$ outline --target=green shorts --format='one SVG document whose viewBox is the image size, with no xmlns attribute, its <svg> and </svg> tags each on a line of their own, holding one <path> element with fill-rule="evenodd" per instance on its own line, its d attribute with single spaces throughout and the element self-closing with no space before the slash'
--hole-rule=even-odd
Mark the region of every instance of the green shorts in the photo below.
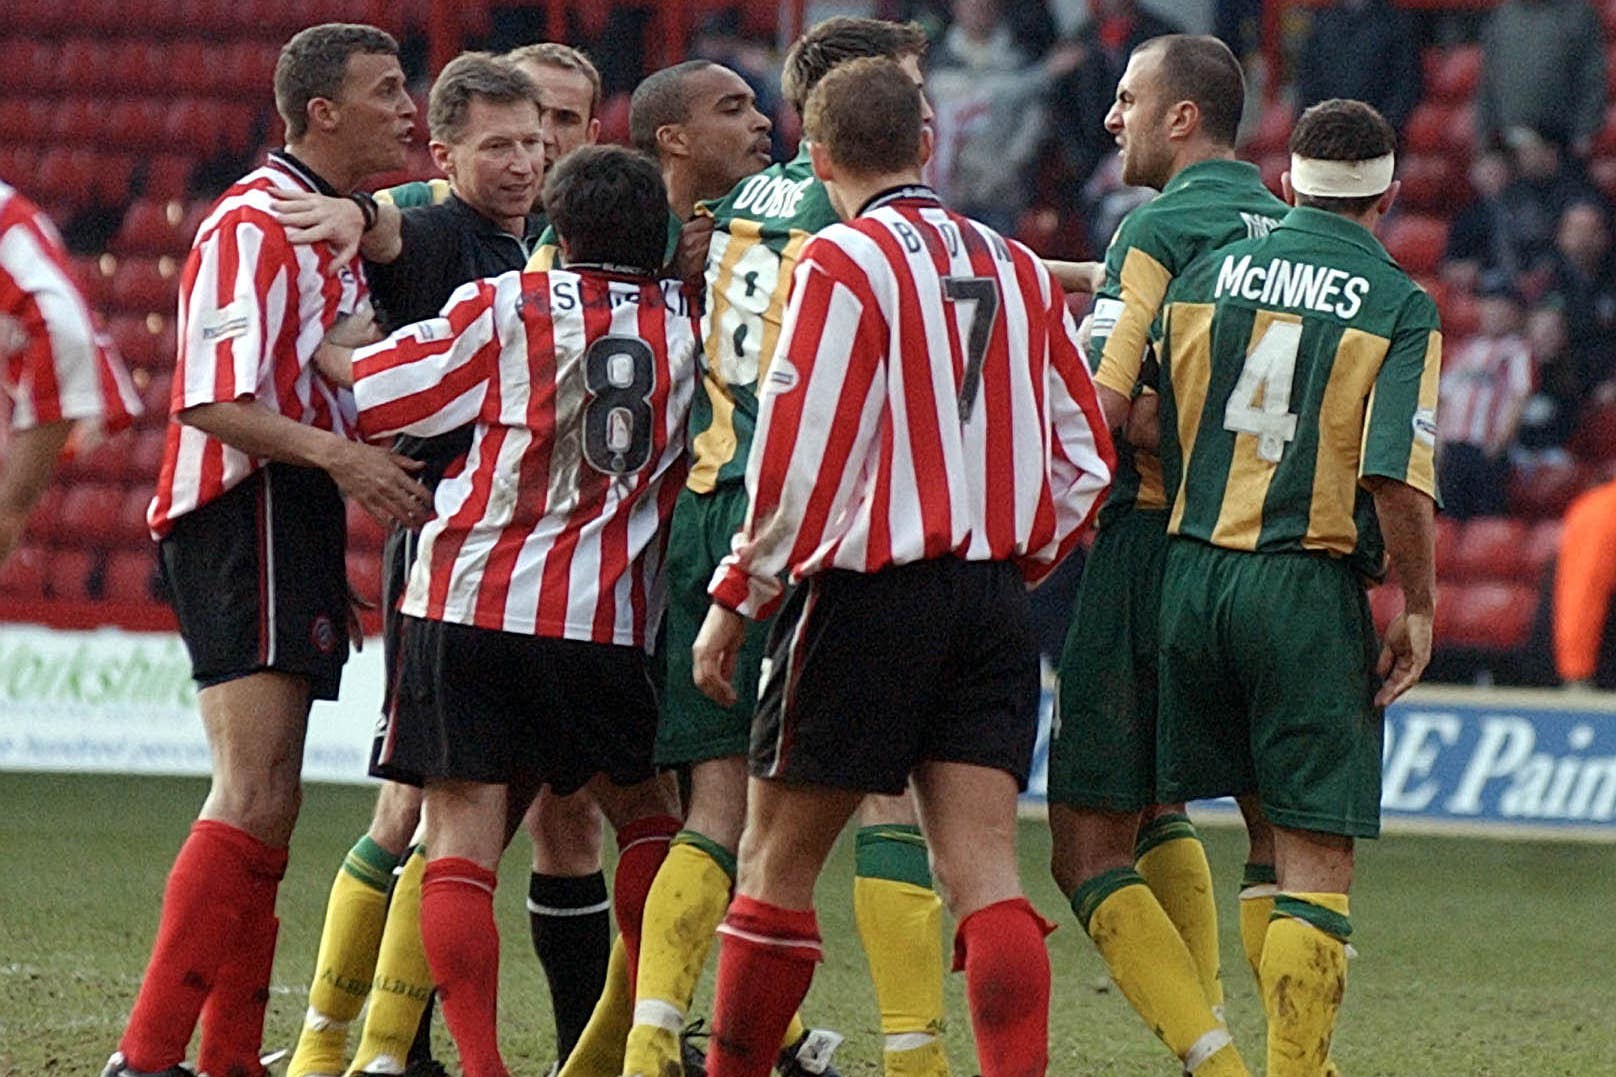
<svg viewBox="0 0 1616 1077">
<path fill-rule="evenodd" d="M 1087 558 L 1058 672 L 1057 707 L 1049 756 L 1048 798 L 1051 803 L 1109 811 L 1137 811 L 1157 803 L 1156 774 L 1157 660 L 1161 579 L 1167 544 L 1165 511 L 1133 511 L 1113 519 L 1100 531 Z"/>
<path fill-rule="evenodd" d="M 719 563 L 730 551 L 732 538 L 743 522 L 749 501 L 744 485 L 731 482 L 706 495 L 682 489 L 672 517 L 665 561 L 668 601 L 664 629 L 666 676 L 655 753 L 658 766 L 676 766 L 748 754 L 760 677 L 771 621 L 750 621 L 736 666 L 737 704 L 728 708 L 718 706 L 693 683 L 691 650 L 709 608 L 708 586 Z"/>
<path fill-rule="evenodd" d="M 1284 827 L 1372 838 L 1379 834 L 1383 714 L 1373 703 L 1377 642 L 1364 587 L 1347 562 L 1313 554 L 1258 554 L 1222 549 L 1188 538 L 1170 538 L 1162 589 L 1160 703 L 1158 735 L 1159 794 L 1167 801 L 1256 792 L 1269 820 Z"/>
</svg>

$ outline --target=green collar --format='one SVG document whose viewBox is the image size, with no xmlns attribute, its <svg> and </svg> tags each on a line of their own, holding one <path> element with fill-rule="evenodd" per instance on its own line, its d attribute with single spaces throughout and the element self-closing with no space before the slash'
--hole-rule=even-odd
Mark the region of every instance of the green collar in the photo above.
<svg viewBox="0 0 1616 1077">
<path fill-rule="evenodd" d="M 1164 196 L 1200 180 L 1206 179 L 1247 180 L 1254 178 L 1260 179 L 1260 174 L 1255 166 L 1246 162 L 1230 159 L 1215 158 L 1193 163 L 1179 171 L 1161 190 Z"/>
<path fill-rule="evenodd" d="M 1278 227 L 1321 236 L 1349 243 L 1390 262 L 1390 257 L 1373 233 L 1360 224 L 1335 213 L 1311 207 L 1299 206 L 1291 209 Z"/>
</svg>

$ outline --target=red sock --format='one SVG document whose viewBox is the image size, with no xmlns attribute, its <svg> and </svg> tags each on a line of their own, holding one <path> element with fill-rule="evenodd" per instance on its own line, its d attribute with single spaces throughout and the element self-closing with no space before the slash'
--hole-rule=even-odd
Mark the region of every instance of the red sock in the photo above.
<svg viewBox="0 0 1616 1077">
<path fill-rule="evenodd" d="M 181 1063 L 200 1012 L 238 930 L 244 905 L 253 890 L 253 866 L 269 848 L 246 832 L 215 820 L 198 820 L 174 861 L 164 893 L 161 916 L 152 953 L 119 1048 L 130 1068 L 153 1073 Z"/>
<path fill-rule="evenodd" d="M 1051 969 L 1044 937 L 1055 927 L 1040 917 L 1025 897 L 997 902 L 970 914 L 958 925 L 954 951 L 954 969 L 965 971 L 967 997 L 982 1077 L 1043 1077 L 1048 1066 L 1048 1019 L 1051 989 Z"/>
<path fill-rule="evenodd" d="M 619 855 L 615 871 L 613 889 L 613 905 L 619 931 L 624 941 L 631 988 L 637 981 L 637 962 L 644 907 L 650 887 L 667 854 L 671 840 L 681 827 L 680 821 L 671 815 L 643 817 L 626 825 L 615 832 Z"/>
<path fill-rule="evenodd" d="M 424 949 L 435 982 L 444 1019 L 459 1050 L 464 1077 L 508 1077 L 497 1046 L 497 1006 L 499 939 L 493 912 L 493 897 L 497 879 L 496 873 L 462 857 L 429 860 L 422 883 L 421 930 Z"/>
<path fill-rule="evenodd" d="M 737 894 L 718 933 L 723 934 L 713 1009 L 713 1029 L 707 1061 L 708 1077 L 766 1077 L 772 1069 L 787 1027 L 809 989 L 815 965 L 823 956 L 814 910 L 788 910 Z"/>
<path fill-rule="evenodd" d="M 211 1077 L 260 1077 L 265 1071 L 259 1063 L 279 922 L 274 913 L 279 883 L 285 872 L 288 851 L 265 846 L 252 866 L 250 907 L 242 911 L 233 946 L 221 962 L 214 985 L 201 1012 L 202 1037 L 197 1069 Z"/>
</svg>

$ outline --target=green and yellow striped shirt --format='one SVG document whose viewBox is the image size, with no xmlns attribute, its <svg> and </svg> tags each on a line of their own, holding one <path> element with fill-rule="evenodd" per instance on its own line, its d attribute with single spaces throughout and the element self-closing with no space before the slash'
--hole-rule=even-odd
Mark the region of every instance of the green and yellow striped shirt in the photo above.
<svg viewBox="0 0 1616 1077">
<path fill-rule="evenodd" d="M 1393 261 L 1369 231 L 1339 215 L 1298 207 L 1268 237 L 1223 247 L 1189 269 L 1169 292 L 1161 349 L 1162 427 L 1161 457 L 1170 503 L 1169 532 L 1231 549 L 1263 552 L 1316 551 L 1362 558 L 1374 518 L 1359 480 L 1372 475 L 1402 481 L 1435 498 L 1434 446 L 1441 340 L 1436 304 Z"/>
</svg>

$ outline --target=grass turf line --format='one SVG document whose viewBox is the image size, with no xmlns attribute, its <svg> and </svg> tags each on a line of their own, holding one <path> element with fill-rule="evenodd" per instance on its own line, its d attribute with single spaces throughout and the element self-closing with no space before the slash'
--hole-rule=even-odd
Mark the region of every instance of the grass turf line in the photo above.
<svg viewBox="0 0 1616 1077">
<path fill-rule="evenodd" d="M 1349 1076 L 1446 1074 L 1543 1076 L 1605 1072 L 1616 1052 L 1609 997 L 1616 945 L 1606 909 L 1616 886 L 1616 862 L 1608 847 L 1395 836 L 1363 845 L 1353 904 L 1354 941 L 1363 955 L 1354 960 L 1335 1053 Z M 0 783 L 0 1074 L 94 1074 L 115 1045 L 150 947 L 166 870 L 206 790 L 198 779 L 2 774 Z M 1106 979 L 1102 965 L 1047 877 L 1048 839 L 1042 822 L 1022 824 L 1023 878 L 1039 910 L 1062 925 L 1049 941 L 1055 970 L 1051 1074 L 1166 1075 L 1174 1066 Z M 265 1048 L 291 1045 L 301 1016 L 329 883 L 345 852 L 368 822 L 374 792 L 365 787 L 309 786 L 278 910 L 282 928 Z M 872 992 L 851 920 L 851 840 L 843 840 L 820 883 L 819 910 L 828 953 L 804 1010 L 812 1022 L 848 1036 L 837 1062 L 848 1077 L 879 1075 L 879 1033 Z M 548 1001 L 526 937 L 527 846 L 519 837 L 503 864 L 497 906 L 502 933 L 501 1042 L 514 1073 L 538 1075 L 552 1058 Z M 1237 829 L 1219 827 L 1206 834 L 1220 893 L 1224 970 L 1232 1029 L 1249 1061 L 1261 1062 L 1261 1012 L 1239 946 L 1233 900 L 1245 847 Z M 957 1074 L 976 1073 L 960 978 L 948 978 L 949 1051 Z M 453 1062 L 452 1045 L 439 1023 L 439 1056 Z M 697 1004 L 710 999 L 710 972 Z"/>
</svg>

